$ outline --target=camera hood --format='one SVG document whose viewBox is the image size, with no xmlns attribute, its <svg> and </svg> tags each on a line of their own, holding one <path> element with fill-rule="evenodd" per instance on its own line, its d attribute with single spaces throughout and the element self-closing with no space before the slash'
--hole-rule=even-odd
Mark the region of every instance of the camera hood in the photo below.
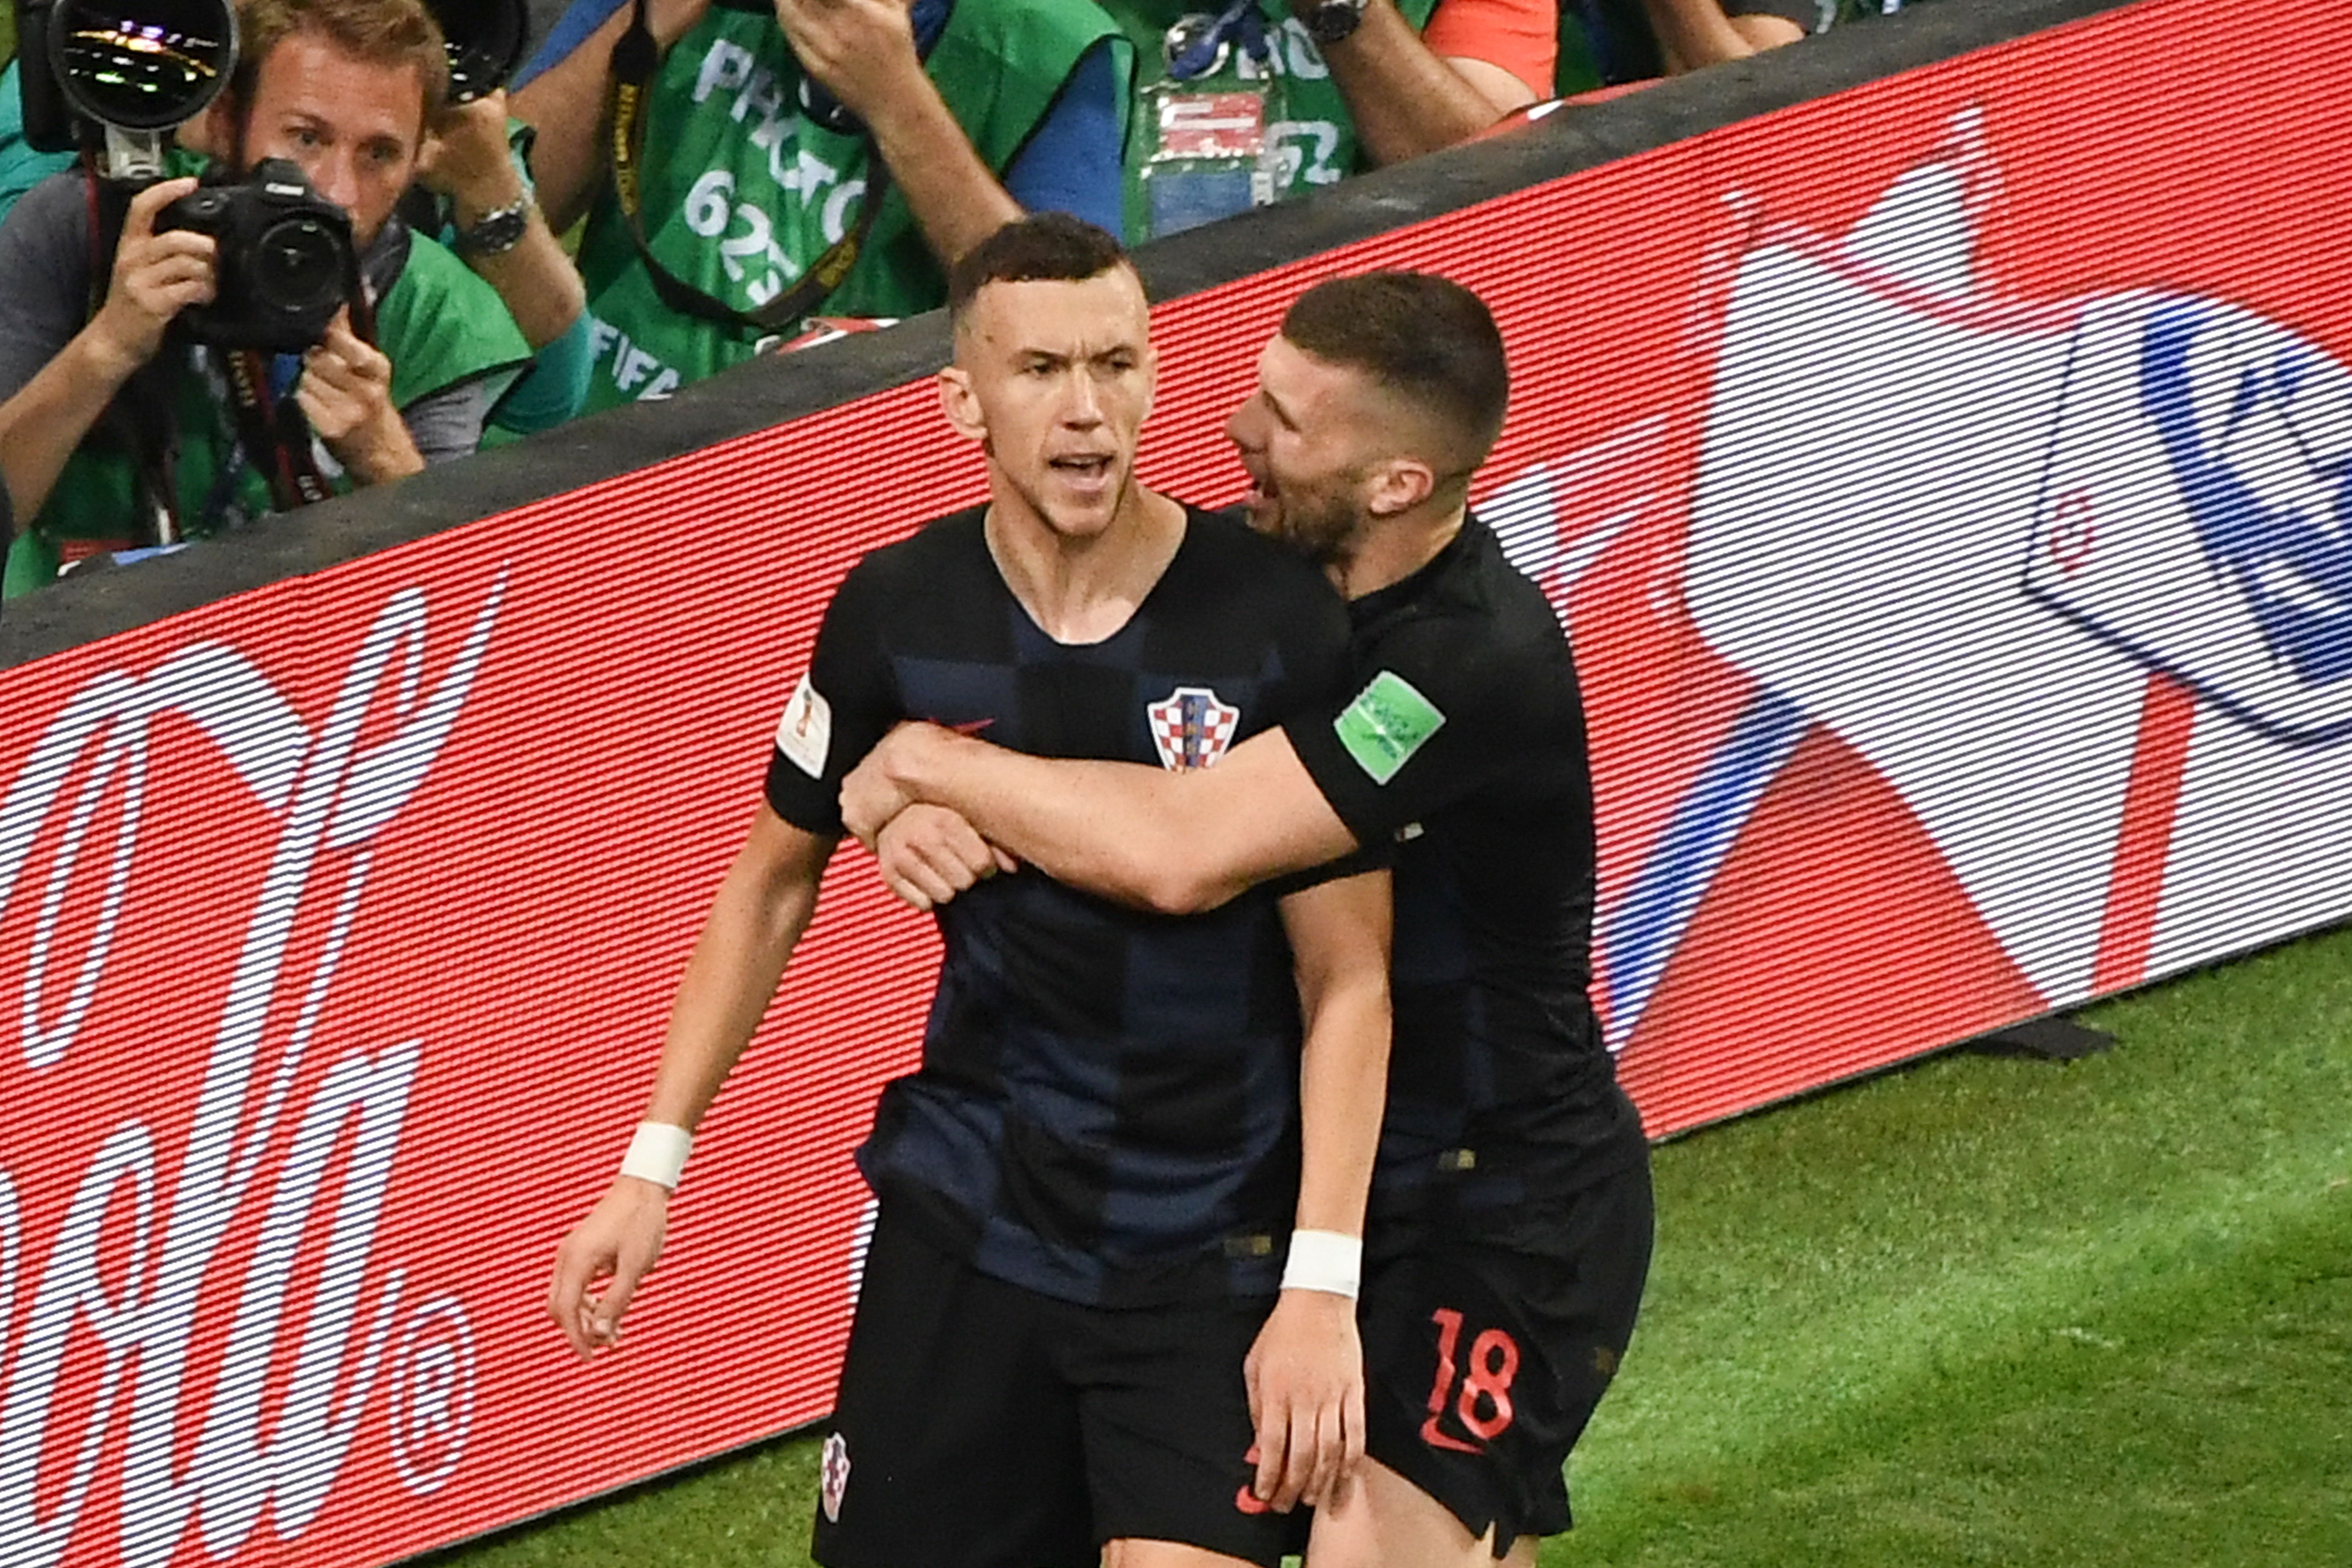
<svg viewBox="0 0 2352 1568">
<path fill-rule="evenodd" d="M 105 128 L 126 132 L 163 132 L 197 116 L 226 86 L 238 57 L 236 16 L 229 0 L 13 0 L 21 57 L 26 141 L 38 151 L 70 151 Z"/>
<path fill-rule="evenodd" d="M 530 33 L 527 0 L 427 0 L 427 6 L 444 33 L 450 66 L 450 102 L 471 102 L 503 86 L 521 63 Z"/>
</svg>

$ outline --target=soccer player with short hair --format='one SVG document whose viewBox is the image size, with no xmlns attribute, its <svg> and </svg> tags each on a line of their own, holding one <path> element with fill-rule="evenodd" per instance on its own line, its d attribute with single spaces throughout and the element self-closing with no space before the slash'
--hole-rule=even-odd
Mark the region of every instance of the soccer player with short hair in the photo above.
<svg viewBox="0 0 2352 1568">
<path fill-rule="evenodd" d="M 1470 481 L 1502 427 L 1508 383 L 1500 332 L 1475 294 L 1434 276 L 1384 273 L 1328 280 L 1300 297 L 1260 359 L 1258 388 L 1227 426 L 1255 487 L 1246 503 L 1255 525 L 1316 559 L 1349 601 L 1354 695 L 1236 745 L 1212 771 L 1161 778 L 1126 765 L 1028 758 L 930 726 L 897 731 L 846 781 L 845 822 L 867 840 L 910 801 L 951 808 L 992 843 L 1067 882 L 1169 912 L 1209 909 L 1273 879 L 1367 847 L 1393 845 L 1396 907 L 1391 1081 L 1372 1196 L 1361 1313 L 1369 1387 L 1365 1483 L 1316 1518 L 1310 1568 L 1535 1563 L 1537 1538 L 1570 1524 L 1563 1465 L 1626 1348 L 1647 1274 L 1653 1219 L 1646 1143 L 1587 1002 L 1595 850 L 1580 697 L 1569 647 L 1551 607 L 1465 505 Z M 919 904 L 958 892 L 934 866 L 893 857 L 885 865 L 896 890 Z"/>
<path fill-rule="evenodd" d="M 945 953 L 919 1069 L 887 1087 L 858 1163 L 880 1201 L 826 1452 L 816 1558 L 834 1568 L 1194 1568 L 1279 1561 L 1295 1501 L 1321 1500 L 1361 1453 L 1362 1385 L 1352 1279 L 1385 1082 L 1389 905 L 1384 869 L 1299 879 L 1181 920 L 1139 911 L 985 857 L 991 873 L 940 915 Z M 1195 768 L 1344 689 L 1345 607 L 1309 564 L 1234 520 L 1195 511 L 1136 484 L 1131 467 L 1155 373 L 1142 283 L 1108 235 L 1053 214 L 1007 226 L 954 268 L 955 363 L 940 376 L 946 416 L 987 451 L 990 500 L 865 557 L 838 587 L 777 732 L 762 804 L 683 976 L 648 1110 L 622 1175 L 561 1249 L 549 1310 L 581 1352 L 604 1347 L 658 1246 L 687 1138 L 751 1033 L 814 906 L 820 876 L 839 837 L 842 778 L 893 725 L 913 718 L 969 729 L 1034 753 Z"/>
</svg>

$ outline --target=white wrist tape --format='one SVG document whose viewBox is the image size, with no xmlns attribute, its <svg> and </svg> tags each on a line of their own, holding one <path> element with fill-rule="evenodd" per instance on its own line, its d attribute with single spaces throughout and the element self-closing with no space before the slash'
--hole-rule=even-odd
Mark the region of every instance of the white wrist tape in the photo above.
<svg viewBox="0 0 2352 1568">
<path fill-rule="evenodd" d="M 648 1181 L 672 1191 L 677 1186 L 692 1147 L 693 1135 L 685 1129 L 672 1124 L 647 1122 L 637 1126 L 618 1173 Z"/>
<path fill-rule="evenodd" d="M 1288 1255 L 1281 1284 L 1283 1289 L 1313 1289 L 1352 1299 L 1358 1298 L 1360 1283 L 1362 1244 L 1360 1237 L 1328 1231 L 1301 1230 L 1292 1232 Z"/>
</svg>

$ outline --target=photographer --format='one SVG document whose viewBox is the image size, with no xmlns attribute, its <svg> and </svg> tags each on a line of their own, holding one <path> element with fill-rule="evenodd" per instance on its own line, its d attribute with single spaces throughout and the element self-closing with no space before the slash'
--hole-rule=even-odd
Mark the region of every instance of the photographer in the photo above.
<svg viewBox="0 0 2352 1568">
<path fill-rule="evenodd" d="M 592 409 L 664 395 L 791 338 L 809 314 L 900 318 L 943 303 L 946 264 L 1024 211 L 1063 210 L 1116 229 L 1132 50 L 1093 0 L 573 0 L 515 90 L 516 112 L 537 126 L 541 198 L 558 227 L 586 216 L 579 255 L 597 339 Z M 612 110 L 633 110 L 635 136 L 602 133 Z M 616 179 L 611 143 L 632 142 L 630 177 Z M 640 79 L 615 72 L 635 57 Z"/>
<path fill-rule="evenodd" d="M 0 469 L 19 530 L 9 553 L 5 592 L 20 595 L 51 579 L 68 541 L 105 550 L 195 537 L 353 487 L 390 481 L 477 447 L 488 407 L 530 355 L 497 294 L 445 249 L 393 219 L 446 91 L 447 64 L 440 34 L 420 0 L 250 0 L 240 8 L 241 48 L 228 89 L 205 110 L 201 139 L 238 175 L 268 160 L 287 160 L 348 220 L 358 285 L 304 353 L 197 344 L 175 322 L 218 298 L 226 258 L 215 235 L 181 225 L 195 180 L 164 179 L 120 203 L 120 190 L 79 171 L 54 176 L 27 194 L 0 227 L 0 272 L 10 283 L 0 307 Z M 287 203 L 282 182 L 261 193 L 246 186 L 229 195 Z M 113 211 L 121 210 L 119 239 L 105 243 Z"/>
</svg>

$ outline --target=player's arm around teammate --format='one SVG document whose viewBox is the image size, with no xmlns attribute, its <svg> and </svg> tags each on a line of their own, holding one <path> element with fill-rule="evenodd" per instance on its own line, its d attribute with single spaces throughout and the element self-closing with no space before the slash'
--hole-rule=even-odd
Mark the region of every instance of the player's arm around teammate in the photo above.
<svg viewBox="0 0 2352 1568">
<path fill-rule="evenodd" d="M 908 723 L 894 731 L 847 779 L 842 794 L 847 828 L 875 848 L 892 892 L 917 909 L 927 909 L 969 889 L 994 856 L 1023 858 L 1055 879 L 1165 914 L 1189 914 L 1218 907 L 1254 885 L 1353 854 L 1360 846 L 1303 765 L 1284 730 L 1269 730 L 1235 746 L 1212 769 L 1159 773 L 1121 763 L 1029 757 L 931 725 Z"/>
<path fill-rule="evenodd" d="M 690 1133 L 711 1103 L 769 1005 L 791 952 L 814 913 L 820 879 L 836 841 L 793 826 L 762 803 L 720 888 L 685 971 L 668 1024 L 659 1067 L 642 1124 Z M 634 1147 L 625 1169 L 560 1247 L 546 1310 L 576 1353 L 587 1355 L 612 1346 L 638 1283 L 659 1258 L 675 1169 L 659 1168 L 665 1157 L 682 1163 L 682 1144 L 673 1153 L 656 1145 L 649 1150 Z"/>
</svg>

